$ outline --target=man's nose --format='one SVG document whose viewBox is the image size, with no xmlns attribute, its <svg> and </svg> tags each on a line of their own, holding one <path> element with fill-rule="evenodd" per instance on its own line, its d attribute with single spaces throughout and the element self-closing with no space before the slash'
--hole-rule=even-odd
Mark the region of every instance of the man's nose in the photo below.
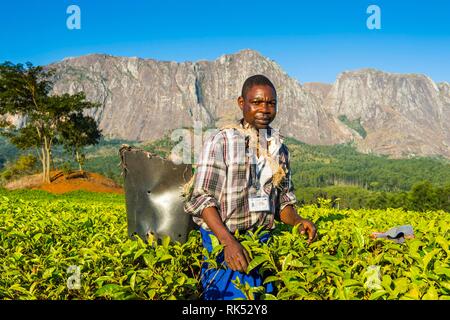
<svg viewBox="0 0 450 320">
<path fill-rule="evenodd" d="M 259 105 L 260 110 L 261 110 L 265 113 L 270 113 L 270 109 L 271 107 L 269 102 L 261 102 Z"/>
</svg>

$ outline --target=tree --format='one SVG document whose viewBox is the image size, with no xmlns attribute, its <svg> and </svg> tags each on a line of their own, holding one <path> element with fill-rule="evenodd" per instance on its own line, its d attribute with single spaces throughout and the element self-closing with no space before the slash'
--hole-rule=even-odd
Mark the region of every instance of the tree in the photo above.
<svg viewBox="0 0 450 320">
<path fill-rule="evenodd" d="M 450 212 L 450 183 L 446 185 L 441 187 L 436 188 L 436 192 L 437 202 L 438 200 L 437 208 L 440 209 Z"/>
<path fill-rule="evenodd" d="M 437 197 L 436 196 L 435 191 L 432 185 L 429 181 L 424 181 L 414 184 L 411 190 L 408 195 L 409 205 L 410 203 L 410 209 L 423 212 L 429 210 L 435 210 L 436 208 Z"/>
<path fill-rule="evenodd" d="M 370 198 L 367 203 L 369 208 L 376 209 L 383 209 L 387 208 L 388 204 L 388 202 L 387 193 L 383 191 L 382 192 L 378 192 L 372 196 Z"/>
<path fill-rule="evenodd" d="M 51 149 L 53 145 L 58 143 L 58 132 L 62 123 L 70 118 L 71 113 L 81 112 L 85 109 L 98 107 L 99 104 L 86 101 L 84 93 L 80 92 L 73 95 L 66 94 L 60 95 L 49 95 L 53 86 L 52 79 L 54 72 L 51 68 L 47 70 L 40 66 L 33 66 L 30 62 L 25 65 L 6 62 L 0 65 L 0 116 L 8 114 L 23 116 L 26 120 L 25 125 L 19 130 L 4 120 L 0 124 L 4 129 L 0 133 L 10 139 L 11 143 L 22 149 L 34 148 L 42 165 L 43 181 L 50 182 Z"/>
<path fill-rule="evenodd" d="M 61 142 L 66 150 L 74 156 L 79 166 L 79 170 L 82 171 L 82 165 L 84 164 L 85 156 L 82 151 L 84 146 L 97 144 L 101 137 L 101 130 L 99 130 L 95 121 L 92 117 L 85 116 L 81 112 L 77 113 L 74 113 L 70 115 L 68 120 L 63 122 L 60 126 Z"/>
<path fill-rule="evenodd" d="M 8 163 L 6 167 L 0 174 L 0 178 L 5 180 L 9 180 L 12 177 L 18 174 L 30 174 L 34 172 L 35 166 L 37 160 L 35 156 L 28 154 L 26 155 L 21 155 L 16 161 L 12 163 Z"/>
</svg>

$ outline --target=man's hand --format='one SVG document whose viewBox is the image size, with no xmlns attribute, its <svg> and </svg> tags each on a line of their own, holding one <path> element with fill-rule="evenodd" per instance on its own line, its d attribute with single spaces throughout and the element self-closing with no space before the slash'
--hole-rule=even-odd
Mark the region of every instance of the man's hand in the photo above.
<svg viewBox="0 0 450 320">
<path fill-rule="evenodd" d="M 308 240 L 307 243 L 309 244 L 317 239 L 317 233 L 316 226 L 310 221 L 306 219 L 300 219 L 300 226 L 298 230 L 300 231 L 300 234 L 304 235 L 306 232 L 308 236 Z"/>
<path fill-rule="evenodd" d="M 289 225 L 295 226 L 296 225 L 301 224 L 298 230 L 302 235 L 306 233 L 308 236 L 308 244 L 309 244 L 317 239 L 317 235 L 316 226 L 310 221 L 306 219 L 301 218 L 297 213 L 292 205 L 288 205 L 281 211 L 280 215 L 281 221 Z"/>
<path fill-rule="evenodd" d="M 246 271 L 251 260 L 246 250 L 234 237 L 230 237 L 230 239 L 223 243 L 224 247 L 224 255 L 225 261 L 229 267 L 234 271 L 246 272 Z"/>
<path fill-rule="evenodd" d="M 218 239 L 220 243 L 224 246 L 224 255 L 225 261 L 230 268 L 234 271 L 246 272 L 248 265 L 250 261 L 249 255 L 245 249 L 228 230 L 225 226 L 221 220 L 217 210 L 215 207 L 206 207 L 202 212 L 202 217 Z"/>
</svg>

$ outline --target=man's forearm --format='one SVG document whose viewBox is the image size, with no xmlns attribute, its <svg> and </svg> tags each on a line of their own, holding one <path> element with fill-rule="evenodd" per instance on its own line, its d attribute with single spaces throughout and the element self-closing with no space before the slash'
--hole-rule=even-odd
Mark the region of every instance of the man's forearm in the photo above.
<svg viewBox="0 0 450 320">
<path fill-rule="evenodd" d="M 218 239 L 220 243 L 224 246 L 224 259 L 228 267 L 235 271 L 246 272 L 246 271 L 251 260 L 248 253 L 245 249 L 235 238 L 229 231 L 225 225 L 222 221 L 220 215 L 215 207 L 207 207 L 202 212 L 202 218 Z"/>
<path fill-rule="evenodd" d="M 229 231 L 222 221 L 218 212 L 215 207 L 206 207 L 202 212 L 202 218 L 218 239 L 222 245 L 226 245 L 229 241 L 234 239 L 233 235 Z"/>
<path fill-rule="evenodd" d="M 303 218 L 300 217 L 292 205 L 288 205 L 281 211 L 280 215 L 280 219 L 283 223 L 294 226 L 302 222 Z"/>
<path fill-rule="evenodd" d="M 316 240 L 317 236 L 316 226 L 310 221 L 301 217 L 296 211 L 292 205 L 289 205 L 284 208 L 280 214 L 280 218 L 282 222 L 286 223 L 286 224 L 294 226 L 300 224 L 299 229 L 300 233 L 303 234 L 308 233 L 308 244 Z"/>
</svg>

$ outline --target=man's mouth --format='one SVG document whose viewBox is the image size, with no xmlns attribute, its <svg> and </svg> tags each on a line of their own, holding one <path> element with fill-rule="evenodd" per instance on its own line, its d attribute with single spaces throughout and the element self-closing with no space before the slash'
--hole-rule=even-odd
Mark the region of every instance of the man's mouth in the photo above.
<svg viewBox="0 0 450 320">
<path fill-rule="evenodd" d="M 256 115 L 255 117 L 255 121 L 262 122 L 270 122 L 270 117 L 262 115 Z"/>
<path fill-rule="evenodd" d="M 261 118 L 255 118 L 255 122 L 257 122 L 259 124 L 263 124 L 265 125 L 270 123 L 270 118 L 263 117 Z"/>
</svg>

